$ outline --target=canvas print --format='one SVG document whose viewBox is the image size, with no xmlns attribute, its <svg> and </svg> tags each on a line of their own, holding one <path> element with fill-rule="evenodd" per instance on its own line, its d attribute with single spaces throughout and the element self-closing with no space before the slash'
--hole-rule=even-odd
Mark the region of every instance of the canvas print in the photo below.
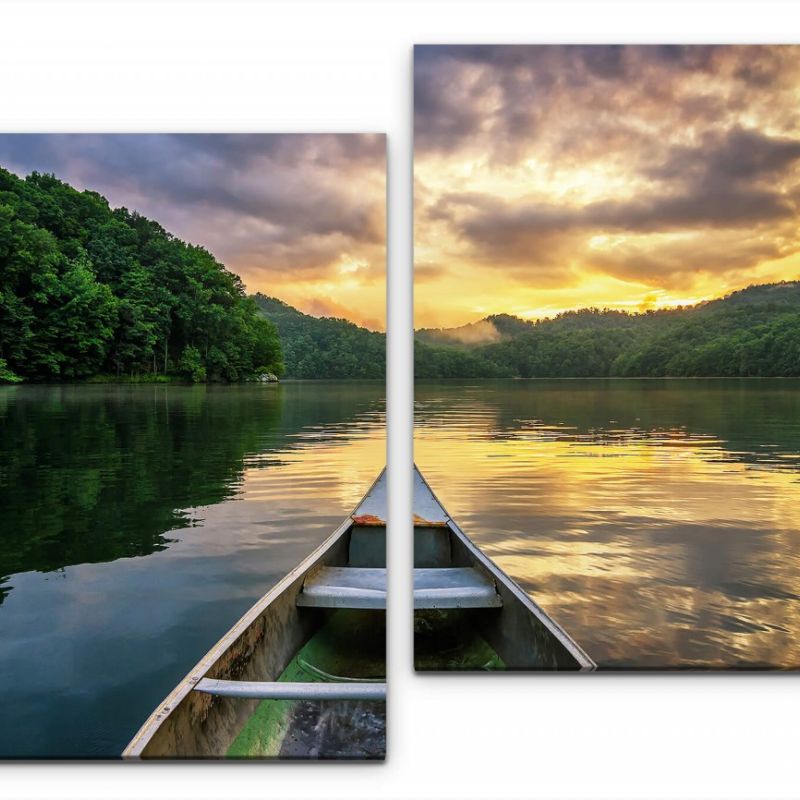
<svg viewBox="0 0 800 800">
<path fill-rule="evenodd" d="M 787 46 L 430 46 L 414 49 L 415 318 L 415 661 L 418 670 L 789 670 L 800 667 L 800 246 L 797 224 L 800 191 L 800 47 Z"/>
<path fill-rule="evenodd" d="M 198 758 L 383 759 L 385 752 L 385 170 L 384 135 L 17 135 L 0 135 L 0 681 L 3 687 L 0 758 Z"/>
</svg>

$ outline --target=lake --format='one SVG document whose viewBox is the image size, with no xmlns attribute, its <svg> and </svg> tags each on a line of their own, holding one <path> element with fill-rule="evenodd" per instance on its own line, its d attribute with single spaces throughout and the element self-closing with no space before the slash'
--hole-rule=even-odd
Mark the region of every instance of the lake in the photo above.
<svg viewBox="0 0 800 800">
<path fill-rule="evenodd" d="M 800 659 L 800 380 L 577 379 L 430 383 L 416 384 L 415 461 L 436 493 L 464 531 L 576 639 L 603 669 L 645 669 L 798 668 Z"/>
<path fill-rule="evenodd" d="M 4 688 L 0 757 L 116 757 L 153 709 L 243 612 L 329 535 L 361 497 L 385 463 L 385 402 L 382 382 L 289 382 L 276 385 L 206 386 L 0 386 L 0 683 Z"/>
</svg>

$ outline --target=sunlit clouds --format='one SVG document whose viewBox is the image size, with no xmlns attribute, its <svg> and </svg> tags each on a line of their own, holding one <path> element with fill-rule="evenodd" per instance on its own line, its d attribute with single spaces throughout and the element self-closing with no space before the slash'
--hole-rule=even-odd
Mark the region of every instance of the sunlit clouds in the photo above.
<svg viewBox="0 0 800 800">
<path fill-rule="evenodd" d="M 178 135 L 156 134 L 105 135 L 69 134 L 65 135 L 0 135 L 0 166 L 24 176 L 33 171 L 50 172 L 79 189 L 91 189 L 105 196 L 113 207 L 124 206 L 157 221 L 177 237 L 210 250 L 224 265 L 241 276 L 249 292 L 270 294 L 310 314 L 341 316 L 376 329 L 385 328 L 385 136 L 368 134 Z"/>
<path fill-rule="evenodd" d="M 800 233 L 796 222 L 800 192 L 800 47 L 422 46 L 415 49 L 415 308 L 417 327 L 455 326 L 501 311 L 533 319 L 584 306 L 610 307 L 634 311 L 700 302 L 752 284 L 797 278 L 800 274 Z"/>
</svg>

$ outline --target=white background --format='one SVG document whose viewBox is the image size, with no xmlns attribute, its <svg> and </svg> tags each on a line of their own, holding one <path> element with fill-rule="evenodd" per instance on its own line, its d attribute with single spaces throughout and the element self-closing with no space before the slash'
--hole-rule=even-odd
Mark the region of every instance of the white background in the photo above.
<svg viewBox="0 0 800 800">
<path fill-rule="evenodd" d="M 411 418 L 411 71 L 413 43 L 502 42 L 797 42 L 800 34 L 793 4 L 576 3 L 330 2 L 173 3 L 0 3 L 0 129 L 23 131 L 387 131 L 389 135 L 389 328 L 389 461 L 391 469 L 389 758 L 387 764 L 0 765 L 0 791 L 4 797 L 115 798 L 327 798 L 680 797 L 800 797 L 800 775 L 797 768 L 800 679 L 794 676 L 534 676 L 415 677 L 411 671 L 409 489 Z"/>
</svg>

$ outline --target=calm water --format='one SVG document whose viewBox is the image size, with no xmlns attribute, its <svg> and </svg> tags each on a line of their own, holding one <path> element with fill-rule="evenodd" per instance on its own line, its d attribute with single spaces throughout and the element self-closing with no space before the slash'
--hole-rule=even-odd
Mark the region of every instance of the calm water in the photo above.
<svg viewBox="0 0 800 800">
<path fill-rule="evenodd" d="M 800 667 L 800 382 L 793 380 L 545 380 L 446 384 L 417 383 L 415 461 L 461 527 L 584 646 L 600 666 L 652 668 Z"/>
<path fill-rule="evenodd" d="M 240 614 L 323 540 L 361 497 L 384 464 L 384 390 L 380 383 L 288 383 L 277 386 L 189 387 L 134 386 L 0 387 L 0 685 L 4 686 L 0 756 L 116 756 L 152 710 Z"/>
</svg>

